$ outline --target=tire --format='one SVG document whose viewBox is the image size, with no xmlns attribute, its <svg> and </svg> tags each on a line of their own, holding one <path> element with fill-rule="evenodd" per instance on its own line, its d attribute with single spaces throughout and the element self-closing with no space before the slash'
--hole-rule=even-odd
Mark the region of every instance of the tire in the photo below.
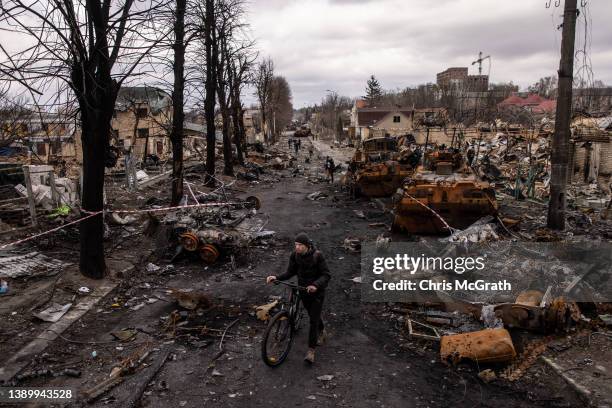
<svg viewBox="0 0 612 408">
<path fill-rule="evenodd" d="M 292 346 L 294 331 L 294 327 L 291 322 L 288 310 L 282 310 L 273 316 L 269 322 L 262 339 L 262 358 L 265 364 L 271 367 L 276 367 L 282 364 L 287 357 Z M 272 350 L 277 344 L 278 350 Z"/>
</svg>

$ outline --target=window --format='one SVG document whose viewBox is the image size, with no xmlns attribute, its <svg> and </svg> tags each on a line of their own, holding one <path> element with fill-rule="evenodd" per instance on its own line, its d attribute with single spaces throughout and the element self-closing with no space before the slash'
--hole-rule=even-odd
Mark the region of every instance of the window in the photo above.
<svg viewBox="0 0 612 408">
<path fill-rule="evenodd" d="M 61 155 L 62 150 L 61 147 L 61 141 L 57 140 L 56 140 L 50 143 L 50 153 L 53 155 Z"/>
<path fill-rule="evenodd" d="M 147 138 L 149 135 L 149 129 L 147 128 L 139 128 L 138 131 L 138 137 L 141 138 Z"/>
<path fill-rule="evenodd" d="M 146 107 L 144 108 L 138 108 L 136 113 L 138 118 L 146 118 L 148 114 L 148 111 Z"/>
<path fill-rule="evenodd" d="M 46 155 L 46 147 L 45 143 L 36 143 L 36 154 L 40 156 L 42 156 Z"/>
<path fill-rule="evenodd" d="M 401 119 L 400 116 L 394 116 L 393 118 L 393 122 L 396 123 L 400 123 Z"/>
</svg>

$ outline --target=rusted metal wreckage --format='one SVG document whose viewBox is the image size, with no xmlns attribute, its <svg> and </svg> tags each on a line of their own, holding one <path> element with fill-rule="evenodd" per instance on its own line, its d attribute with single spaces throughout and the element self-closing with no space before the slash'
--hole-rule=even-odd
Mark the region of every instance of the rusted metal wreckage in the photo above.
<svg viewBox="0 0 612 408">
<path fill-rule="evenodd" d="M 174 224 L 175 233 L 179 246 L 180 250 L 177 250 L 177 254 L 183 250 L 192 253 L 197 253 L 203 262 L 208 265 L 214 264 L 224 253 L 231 253 L 238 248 L 248 246 L 248 243 L 252 236 L 244 232 L 236 230 L 232 228 L 244 220 L 247 215 L 243 215 L 232 222 L 224 225 L 226 227 L 209 225 L 206 221 L 207 218 L 215 218 L 214 214 L 207 214 L 199 221 L 191 217 L 185 217 L 181 221 Z M 244 201 L 235 203 L 233 207 L 253 210 L 257 210 L 261 208 L 261 202 L 256 196 L 249 196 Z M 224 209 L 229 212 L 229 206 Z"/>
<path fill-rule="evenodd" d="M 311 129 L 305 126 L 301 126 L 299 129 L 295 130 L 294 134 L 292 135 L 295 137 L 308 137 L 312 135 Z"/>
<path fill-rule="evenodd" d="M 414 234 L 430 234 L 451 233 L 450 228 L 464 229 L 482 217 L 488 215 L 496 215 L 498 208 L 494 190 L 488 182 L 480 181 L 470 168 L 465 165 L 461 153 L 454 149 L 443 149 L 428 153 L 425 158 L 424 165 L 420 166 L 412 176 L 405 179 L 403 186 L 394 196 L 395 206 L 395 217 L 393 225 L 393 229 L 397 231 L 403 231 Z"/>
<path fill-rule="evenodd" d="M 369 197 L 379 197 L 390 196 L 401 186 L 404 179 L 412 174 L 418 163 L 420 157 L 418 152 L 414 152 L 405 145 L 406 137 L 397 138 L 388 136 L 368 139 L 363 141 L 361 145 L 356 151 L 349 165 L 349 169 L 347 173 L 346 184 L 355 195 L 361 195 Z"/>
</svg>

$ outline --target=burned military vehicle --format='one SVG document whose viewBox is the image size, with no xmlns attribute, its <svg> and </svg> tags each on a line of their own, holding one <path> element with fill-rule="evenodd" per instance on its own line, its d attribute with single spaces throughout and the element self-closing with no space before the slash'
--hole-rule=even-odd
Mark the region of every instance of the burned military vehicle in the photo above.
<svg viewBox="0 0 612 408">
<path fill-rule="evenodd" d="M 488 182 L 480 181 L 470 168 L 465 165 L 462 155 L 459 151 L 452 149 L 445 149 L 436 151 L 426 154 L 424 165 L 420 166 L 413 175 L 405 180 L 402 188 L 398 190 L 394 198 L 395 216 L 393 226 L 394 231 L 403 231 L 413 234 L 442 234 L 451 232 L 449 228 L 463 229 L 486 215 L 496 215 L 498 208 L 494 190 Z"/>
<path fill-rule="evenodd" d="M 346 178 L 346 183 L 352 193 L 357 196 L 378 197 L 390 196 L 401 186 L 404 179 L 412 174 L 419 161 L 420 155 L 419 150 L 413 151 L 406 145 L 405 137 L 401 138 L 387 136 L 368 139 L 364 140 L 358 148 L 350 162 Z"/>
</svg>

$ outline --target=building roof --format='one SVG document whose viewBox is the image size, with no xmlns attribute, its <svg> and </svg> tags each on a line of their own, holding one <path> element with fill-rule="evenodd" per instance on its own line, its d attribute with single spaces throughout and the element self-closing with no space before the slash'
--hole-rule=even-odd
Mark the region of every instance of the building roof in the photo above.
<svg viewBox="0 0 612 408">
<path fill-rule="evenodd" d="M 605 130 L 612 130 L 612 116 L 607 116 L 600 118 L 596 119 L 598 125 L 600 129 Z"/>
<path fill-rule="evenodd" d="M 534 113 L 547 113 L 554 112 L 556 108 L 556 101 L 552 100 L 546 99 L 536 94 L 531 94 L 524 98 L 523 98 L 515 94 L 510 96 L 498 104 L 498 107 L 504 107 L 515 106 L 520 107 L 529 106 Z"/>
<path fill-rule="evenodd" d="M 555 112 L 557 104 L 555 100 L 545 100 L 539 104 L 532 109 L 534 112 L 539 113 L 550 113 Z"/>
<path fill-rule="evenodd" d="M 361 109 L 367 107 L 367 101 L 362 99 L 356 99 L 355 101 L 355 105 L 357 109 Z"/>
<path fill-rule="evenodd" d="M 184 122 L 183 125 L 183 129 L 191 131 L 201 133 L 205 133 L 206 129 L 206 125 L 194 123 L 192 122 Z"/>
<path fill-rule="evenodd" d="M 411 116 L 414 109 L 408 108 L 378 107 L 373 107 L 371 108 L 361 108 L 357 109 L 357 120 L 358 126 L 372 126 L 381 120 L 386 116 L 391 113 L 395 113 L 396 112 L 401 113 L 407 116 Z"/>
<path fill-rule="evenodd" d="M 528 97 L 523 100 L 523 105 L 538 105 L 547 100 L 536 94 L 529 94 Z"/>
<path fill-rule="evenodd" d="M 147 86 L 136 86 L 134 87 L 121 87 L 117 95 L 116 106 L 118 110 L 124 110 L 134 104 L 148 104 L 153 114 L 155 114 L 167 107 L 171 106 L 171 98 L 169 94 L 163 90 L 159 88 Z"/>
</svg>

